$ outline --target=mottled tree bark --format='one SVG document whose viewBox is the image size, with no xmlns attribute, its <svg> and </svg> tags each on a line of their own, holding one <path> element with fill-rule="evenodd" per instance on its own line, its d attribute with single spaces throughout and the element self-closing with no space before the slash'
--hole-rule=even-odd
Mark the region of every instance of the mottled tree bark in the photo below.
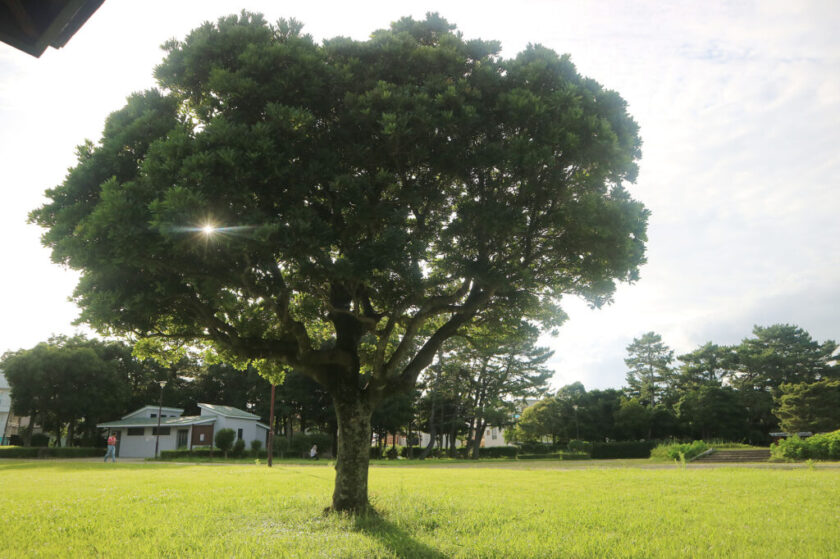
<svg viewBox="0 0 840 559">
<path fill-rule="evenodd" d="M 371 435 L 371 423 L 372 407 L 365 402 L 355 401 L 342 401 L 334 396 L 334 402 L 338 426 L 338 448 L 336 466 L 336 476 L 332 507 L 333 511 L 361 512 L 368 507 L 368 495 L 367 488 L 369 461 L 369 443 Z"/>
</svg>

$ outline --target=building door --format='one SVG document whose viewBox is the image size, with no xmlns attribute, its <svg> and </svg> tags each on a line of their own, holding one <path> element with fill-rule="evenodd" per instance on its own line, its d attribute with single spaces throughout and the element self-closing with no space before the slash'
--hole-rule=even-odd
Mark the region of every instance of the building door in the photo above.
<svg viewBox="0 0 840 559">
<path fill-rule="evenodd" d="M 177 435 L 177 444 L 176 448 L 180 449 L 182 448 L 186 448 L 188 444 L 188 437 L 189 429 L 179 429 Z"/>
</svg>

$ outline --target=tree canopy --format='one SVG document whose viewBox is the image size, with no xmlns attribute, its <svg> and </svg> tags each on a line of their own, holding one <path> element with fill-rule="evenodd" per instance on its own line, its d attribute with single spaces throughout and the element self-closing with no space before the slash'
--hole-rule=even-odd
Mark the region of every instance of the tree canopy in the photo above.
<svg viewBox="0 0 840 559">
<path fill-rule="evenodd" d="M 628 357 L 624 360 L 629 370 L 626 375 L 629 393 L 633 398 L 638 398 L 641 403 L 651 408 L 661 401 L 664 388 L 669 385 L 673 373 L 671 366 L 673 359 L 673 351 L 664 344 L 660 335 L 653 332 L 648 332 L 639 338 L 635 338 L 631 344 L 627 346 Z"/>
<path fill-rule="evenodd" d="M 433 13 L 421 22 L 406 17 L 362 42 L 340 37 L 317 44 L 292 20 L 270 25 L 259 15 L 244 13 L 200 26 L 183 40 L 166 43 L 167 56 L 154 72 L 161 88 L 138 93 L 107 119 L 101 140 L 80 146 L 77 164 L 30 219 L 47 229 L 43 238 L 55 261 L 82 272 L 75 294 L 84 321 L 103 331 L 204 344 L 232 363 L 280 363 L 297 368 L 326 387 L 334 398 L 339 425 L 339 463 L 333 507 L 354 510 L 366 505 L 367 445 L 371 409 L 388 394 L 410 389 L 446 339 L 481 316 L 513 317 L 554 328 L 564 319 L 557 306 L 562 295 L 575 292 L 597 305 L 610 301 L 617 281 L 634 281 L 644 257 L 648 211 L 625 191 L 625 183 L 635 180 L 641 141 L 622 97 L 579 75 L 568 57 L 534 44 L 512 59 L 501 59 L 497 41 L 465 40 L 449 23 Z"/>
<path fill-rule="evenodd" d="M 81 427 L 89 439 L 95 438 L 96 422 L 111 419 L 122 411 L 130 395 L 130 385 L 120 358 L 125 356 L 120 344 L 107 344 L 78 337 L 55 337 L 30 349 L 4 354 L 0 362 L 0 366 L 10 385 L 15 414 L 32 416 L 31 427 L 36 417 L 42 425 L 55 433 L 56 442 L 60 442 L 66 425 L 68 446 L 72 443 L 77 427 Z"/>
</svg>

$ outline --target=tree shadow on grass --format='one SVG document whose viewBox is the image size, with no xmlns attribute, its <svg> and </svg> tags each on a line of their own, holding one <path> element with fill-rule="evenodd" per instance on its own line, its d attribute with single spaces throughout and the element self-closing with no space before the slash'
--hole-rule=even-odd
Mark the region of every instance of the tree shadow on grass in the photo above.
<svg viewBox="0 0 840 559">
<path fill-rule="evenodd" d="M 364 533 L 376 539 L 400 558 L 410 559 L 448 559 L 447 555 L 427 545 L 413 539 L 409 533 L 384 518 L 372 508 L 368 511 L 355 517 L 354 529 Z"/>
</svg>

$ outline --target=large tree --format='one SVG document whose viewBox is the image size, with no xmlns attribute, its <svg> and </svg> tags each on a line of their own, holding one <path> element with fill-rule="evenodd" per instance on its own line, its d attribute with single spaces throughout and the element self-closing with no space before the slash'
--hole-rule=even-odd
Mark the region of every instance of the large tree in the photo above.
<svg viewBox="0 0 840 559">
<path fill-rule="evenodd" d="M 446 358 L 455 361 L 455 365 L 468 387 L 464 409 L 467 417 L 471 436 L 468 443 L 472 457 L 478 460 L 482 440 L 488 425 L 503 427 L 510 423 L 515 409 L 515 402 L 540 396 L 545 393 L 551 372 L 544 364 L 553 355 L 552 351 L 536 345 L 539 332 L 529 324 L 523 322 L 510 328 L 496 323 L 491 327 L 485 325 L 472 329 L 467 336 L 453 338 L 454 346 Z"/>
<path fill-rule="evenodd" d="M 48 229 L 43 238 L 55 261 L 82 272 L 75 296 L 83 320 L 102 330 L 205 345 L 239 367 L 255 360 L 260 367 L 293 366 L 328 389 L 337 413 L 339 439 L 333 509 L 356 510 L 366 508 L 371 410 L 390 393 L 409 390 L 445 341 L 490 310 L 554 327 L 564 318 L 556 306 L 564 293 L 580 294 L 597 306 L 610 301 L 617 281 L 635 281 L 645 253 L 647 210 L 627 193 L 623 183 L 635 180 L 641 141 L 621 96 L 578 74 L 568 57 L 534 44 L 513 59 L 500 58 L 498 42 L 465 39 L 436 14 L 418 22 L 407 17 L 361 42 L 341 37 L 317 45 L 293 20 L 268 25 L 261 16 L 245 13 L 204 25 L 165 46 L 168 54 L 155 73 L 161 89 L 138 93 L 108 119 L 100 142 L 81 146 L 77 164 L 30 219 Z"/>
<path fill-rule="evenodd" d="M 744 439 L 749 436 L 747 419 L 748 411 L 743 404 L 737 392 L 730 387 L 720 387 L 710 383 L 684 393 L 676 405 L 677 416 L 686 435 L 698 439 L 709 440 L 713 438 L 736 441 Z"/>
<path fill-rule="evenodd" d="M 838 345 L 832 339 L 819 344 L 807 331 L 794 325 L 784 324 L 776 324 L 766 327 L 754 326 L 752 338 L 746 338 L 735 349 L 737 360 L 736 370 L 732 373 L 730 380 L 733 385 L 742 389 L 769 390 L 777 389 L 782 383 L 809 383 L 837 377 L 837 368 L 833 366 Z"/>
<path fill-rule="evenodd" d="M 831 380 L 827 379 L 813 383 L 781 384 L 778 396 L 774 399 L 776 406 L 772 413 L 780 420 L 780 426 L 782 430 L 792 433 L 801 431 L 826 432 L 840 429 L 840 380 Z"/>
<path fill-rule="evenodd" d="M 647 332 L 639 338 L 634 338 L 633 342 L 627 346 L 628 357 L 624 360 L 628 368 L 626 379 L 628 386 L 628 394 L 650 408 L 661 402 L 666 388 L 672 381 L 673 373 L 671 366 L 673 359 L 673 352 L 667 345 L 663 343 L 660 335 L 653 332 Z"/>
<path fill-rule="evenodd" d="M 734 348 L 722 346 L 708 342 L 689 353 L 678 356 L 677 359 L 682 362 L 676 380 L 679 392 L 692 391 L 704 386 L 721 387 L 724 377 L 731 375 L 736 358 Z"/>
<path fill-rule="evenodd" d="M 0 367 L 8 380 L 16 413 L 33 417 L 37 417 L 40 423 L 55 434 L 58 443 L 66 432 L 68 446 L 72 445 L 80 427 L 84 430 L 88 440 L 94 439 L 96 432 L 95 423 L 111 419 L 123 412 L 130 397 L 130 388 L 120 370 L 120 364 L 117 358 L 107 358 L 106 344 L 91 341 L 78 337 L 71 338 L 57 337 L 28 349 L 5 354 L 0 362 Z"/>
</svg>

